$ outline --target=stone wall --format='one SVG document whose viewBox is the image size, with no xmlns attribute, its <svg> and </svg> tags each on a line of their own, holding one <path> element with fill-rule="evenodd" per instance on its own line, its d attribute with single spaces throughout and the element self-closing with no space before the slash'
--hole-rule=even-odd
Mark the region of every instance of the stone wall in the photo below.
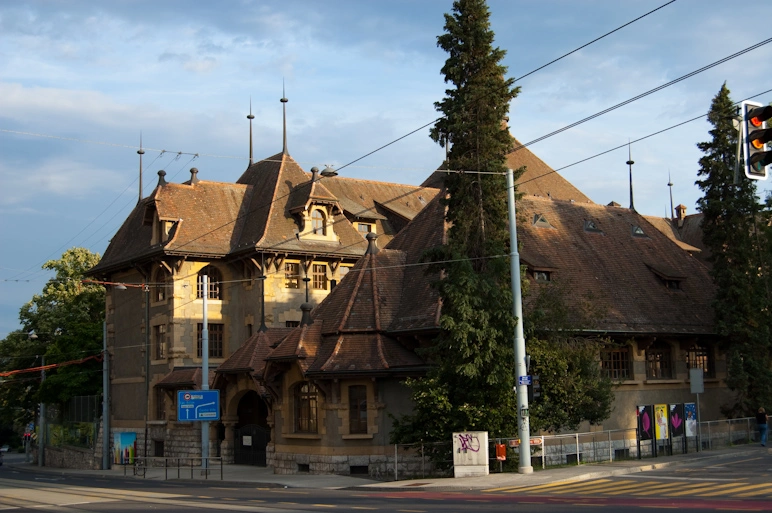
<svg viewBox="0 0 772 513">
<path fill-rule="evenodd" d="M 367 469 L 367 474 L 373 477 L 385 479 L 394 478 L 394 456 L 376 455 L 326 455 L 283 453 L 275 453 L 269 443 L 267 454 L 268 466 L 273 468 L 275 474 L 295 474 L 300 473 L 350 475 L 352 467 L 359 467 L 355 470 Z M 397 472 L 399 479 L 414 477 L 421 477 L 423 473 L 430 469 L 429 461 L 423 462 L 420 455 L 406 454 L 398 454 Z"/>
<path fill-rule="evenodd" d="M 101 453 L 96 455 L 94 450 L 74 447 L 56 447 L 46 446 L 44 458 L 46 467 L 61 468 L 92 470 L 97 470 L 101 469 Z"/>
</svg>

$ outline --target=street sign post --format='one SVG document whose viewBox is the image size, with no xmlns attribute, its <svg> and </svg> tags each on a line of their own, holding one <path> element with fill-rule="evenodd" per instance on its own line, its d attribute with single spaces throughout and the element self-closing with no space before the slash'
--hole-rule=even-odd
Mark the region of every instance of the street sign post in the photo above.
<svg viewBox="0 0 772 513">
<path fill-rule="evenodd" d="M 220 420 L 220 411 L 219 390 L 193 390 L 191 391 L 178 391 L 177 404 L 177 421 L 215 421 Z"/>
</svg>

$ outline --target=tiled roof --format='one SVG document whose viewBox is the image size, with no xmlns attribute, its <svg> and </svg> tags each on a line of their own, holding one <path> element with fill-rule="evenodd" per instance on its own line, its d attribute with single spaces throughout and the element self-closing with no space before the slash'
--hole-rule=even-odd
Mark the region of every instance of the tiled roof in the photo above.
<svg viewBox="0 0 772 513">
<path fill-rule="evenodd" d="M 173 389 L 184 388 L 190 388 L 201 389 L 201 367 L 191 368 L 184 368 L 176 367 L 154 386 L 158 388 L 169 388 Z M 215 373 L 211 368 L 209 371 L 209 387 L 214 383 Z"/>
<path fill-rule="evenodd" d="M 375 222 L 385 244 L 405 222 L 400 221 L 396 227 L 390 225 L 387 219 L 392 211 L 399 212 L 400 218 L 411 219 L 437 194 L 437 190 L 413 186 L 340 177 L 311 179 L 289 155 L 280 153 L 250 166 L 235 183 L 221 183 L 195 179 L 182 184 L 168 183 L 162 180 L 150 196 L 141 200 L 112 239 L 101 261 L 90 273 L 96 274 L 125 268 L 140 260 L 169 254 L 209 258 L 220 258 L 257 250 L 357 258 L 364 254 L 367 244 L 345 215 Z M 298 224 L 294 212 L 315 201 L 335 205 L 332 226 L 339 240 L 327 241 L 298 237 Z M 169 239 L 163 243 L 151 244 L 154 228 L 152 221 L 156 217 L 174 223 Z"/>
<path fill-rule="evenodd" d="M 583 203 L 593 203 L 589 198 L 527 148 L 523 147 L 514 151 L 507 155 L 506 163 L 507 167 L 516 170 L 526 165 L 526 171 L 516 180 L 517 191 L 527 196 L 538 196 L 561 200 L 573 201 Z M 447 173 L 442 173 L 442 167 L 426 179 L 422 185 L 440 188 L 444 177 Z M 516 149 L 521 143 L 515 139 L 514 143 Z"/>
<path fill-rule="evenodd" d="M 568 284 L 576 293 L 575 300 L 581 300 L 584 294 L 591 293 L 597 305 L 605 307 L 607 311 L 604 319 L 598 319 L 596 329 L 612 332 L 662 334 L 709 334 L 714 332 L 711 302 L 714 295 L 714 288 L 704 264 L 683 250 L 640 215 L 629 209 L 588 204 L 581 204 L 537 198 L 518 200 L 518 241 L 522 247 L 520 254 L 524 262 L 546 260 L 555 268 L 552 278 Z M 530 224 L 536 213 L 544 216 L 554 228 L 539 228 Z M 680 290 L 668 289 L 657 272 L 680 282 Z M 593 221 L 599 231 L 585 231 L 585 221 Z M 530 298 L 543 285 L 534 282 Z M 639 227 L 643 234 L 633 235 L 634 227 Z"/>
<path fill-rule="evenodd" d="M 644 216 L 651 224 L 685 251 L 696 254 L 701 252 L 701 249 L 683 241 L 681 237 L 680 231 L 677 226 L 677 220 L 673 220 L 665 218 L 652 216 Z"/>
</svg>

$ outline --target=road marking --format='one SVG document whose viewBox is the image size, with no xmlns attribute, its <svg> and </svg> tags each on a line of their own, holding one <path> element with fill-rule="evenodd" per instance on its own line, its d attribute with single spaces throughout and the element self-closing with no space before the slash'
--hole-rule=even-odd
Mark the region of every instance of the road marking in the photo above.
<svg viewBox="0 0 772 513">
<path fill-rule="evenodd" d="M 353 506 L 352 509 L 363 510 L 375 510 L 378 508 L 373 507 L 355 506 Z"/>
<path fill-rule="evenodd" d="M 694 487 L 690 487 L 689 489 L 675 492 L 671 492 L 663 493 L 662 496 L 673 497 L 678 497 L 686 495 L 694 494 L 698 494 L 703 491 L 706 490 L 726 488 L 737 486 L 737 483 L 729 483 L 725 484 L 709 484 L 701 485 Z"/>
<path fill-rule="evenodd" d="M 762 459 L 763 458 L 758 457 L 754 457 L 756 458 L 753 458 L 742 460 L 733 461 L 729 463 L 725 463 L 709 466 L 705 468 L 723 468 L 724 466 L 731 465 L 738 463 L 742 463 L 750 461 L 754 461 Z"/>
<path fill-rule="evenodd" d="M 749 497 L 757 495 L 760 495 L 768 493 L 772 489 L 772 485 L 768 485 L 769 488 L 767 489 L 758 490 L 753 492 L 741 493 L 743 494 L 736 495 L 736 497 Z"/>
<path fill-rule="evenodd" d="M 710 497 L 729 493 L 733 494 L 742 491 L 765 487 L 769 486 L 769 484 L 765 483 L 763 484 L 758 484 L 752 485 L 742 486 L 738 488 L 730 490 L 724 490 L 702 494 L 701 493 L 700 497 Z"/>
<path fill-rule="evenodd" d="M 685 487 L 689 488 L 702 486 L 702 484 L 696 484 L 684 485 L 679 482 L 674 483 L 669 483 L 656 485 L 648 487 L 645 491 L 633 493 L 632 495 L 637 496 L 643 496 L 656 495 L 661 493 L 669 489 L 680 487 Z"/>
<path fill-rule="evenodd" d="M 579 482 L 561 481 L 563 482 L 549 483 L 541 485 L 512 487 L 507 487 L 488 489 L 483 490 L 483 492 L 494 492 L 498 491 L 511 492 L 521 492 L 540 490 L 565 486 L 580 486 L 587 483 L 585 482 Z M 602 479 L 592 482 L 596 483 L 605 482 L 610 482 L 610 479 Z"/>
</svg>

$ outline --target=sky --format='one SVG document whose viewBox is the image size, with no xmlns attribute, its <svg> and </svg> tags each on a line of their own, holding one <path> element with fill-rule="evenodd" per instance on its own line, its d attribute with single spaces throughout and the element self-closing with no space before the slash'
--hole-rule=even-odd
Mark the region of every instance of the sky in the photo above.
<svg viewBox="0 0 772 513">
<path fill-rule="evenodd" d="M 447 86 L 440 72 L 447 56 L 436 44 L 452 0 L 236 0 L 227 2 L 181 1 L 29 1 L 0 3 L 0 338 L 19 328 L 18 311 L 52 276 L 40 266 L 75 245 L 102 254 L 111 238 L 138 200 L 139 137 L 144 147 L 144 197 L 152 191 L 161 168 L 170 182 L 184 182 L 194 166 L 200 179 L 233 183 L 248 165 L 250 101 L 253 115 L 254 153 L 256 161 L 282 151 L 282 95 L 286 95 L 288 150 L 304 169 L 329 165 L 339 168 L 437 119 L 434 103 L 442 99 Z M 746 21 L 772 19 L 772 1 L 678 0 L 516 83 L 523 89 L 510 106 L 510 130 L 522 142 L 532 141 L 766 40 L 770 34 Z M 529 146 L 544 161 L 559 172 L 595 202 L 629 204 L 628 147 L 570 166 L 577 162 L 706 113 L 713 98 L 726 81 L 735 101 L 751 98 L 765 104 L 772 102 L 772 73 L 772 42 L 594 119 Z M 670 1 L 666 0 L 623 2 L 616 0 L 489 0 L 494 44 L 507 52 L 503 63 L 515 79 Z M 631 145 L 635 209 L 645 215 L 669 216 L 669 179 L 675 204 L 687 205 L 687 214 L 696 213 L 699 142 L 708 140 L 710 126 L 703 118 Z M 431 141 L 427 127 L 341 170 L 343 176 L 419 185 L 441 162 L 445 151 Z M 770 188 L 769 182 L 758 182 L 760 196 Z"/>
</svg>

